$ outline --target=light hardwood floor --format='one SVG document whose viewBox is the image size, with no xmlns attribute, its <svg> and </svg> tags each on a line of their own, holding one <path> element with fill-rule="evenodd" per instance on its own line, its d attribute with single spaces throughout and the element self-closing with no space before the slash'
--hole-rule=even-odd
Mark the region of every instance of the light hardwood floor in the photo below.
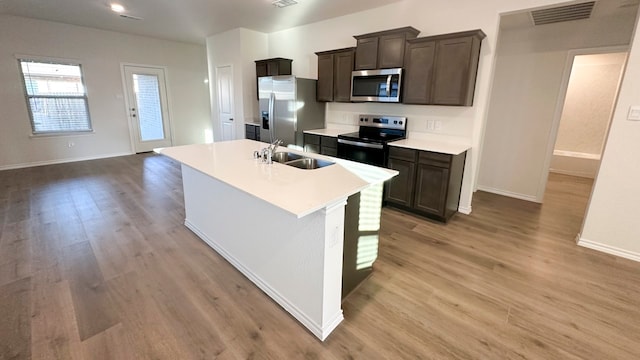
<svg viewBox="0 0 640 360">
<path fill-rule="evenodd" d="M 182 225 L 184 214 L 179 166 L 166 158 L 145 154 L 115 158 L 0 172 L 0 359 L 495 359 L 640 359 L 640 264 L 575 246 L 575 236 L 579 230 L 592 182 L 566 176 L 552 175 L 544 206 L 480 192 L 475 193 L 472 216 L 458 215 L 446 226 L 386 208 L 383 213 L 379 255 L 373 275 L 343 303 L 345 320 L 323 344 Z"/>
</svg>

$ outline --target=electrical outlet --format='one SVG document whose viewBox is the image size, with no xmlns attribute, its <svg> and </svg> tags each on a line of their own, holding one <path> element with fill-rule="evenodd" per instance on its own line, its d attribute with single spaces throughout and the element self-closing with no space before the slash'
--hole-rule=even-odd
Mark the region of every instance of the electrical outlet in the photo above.
<svg viewBox="0 0 640 360">
<path fill-rule="evenodd" d="M 75 146 L 75 143 L 71 141 L 69 141 L 68 144 L 68 148 L 71 148 Z"/>
<path fill-rule="evenodd" d="M 434 130 L 435 127 L 434 120 L 427 120 L 427 130 Z"/>
<path fill-rule="evenodd" d="M 640 121 L 640 106 L 631 106 L 628 114 L 627 119 L 631 121 Z"/>
<path fill-rule="evenodd" d="M 438 120 L 435 121 L 435 125 L 434 127 L 436 131 L 437 129 L 437 131 L 442 129 L 442 121 Z"/>
</svg>

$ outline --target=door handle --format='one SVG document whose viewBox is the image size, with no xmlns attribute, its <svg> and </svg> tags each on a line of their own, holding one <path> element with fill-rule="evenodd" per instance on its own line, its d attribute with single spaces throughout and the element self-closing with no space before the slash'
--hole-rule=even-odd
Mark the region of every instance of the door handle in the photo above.
<svg viewBox="0 0 640 360">
<path fill-rule="evenodd" d="M 233 118 L 229 118 L 229 121 L 233 121 L 234 119 Z"/>
</svg>

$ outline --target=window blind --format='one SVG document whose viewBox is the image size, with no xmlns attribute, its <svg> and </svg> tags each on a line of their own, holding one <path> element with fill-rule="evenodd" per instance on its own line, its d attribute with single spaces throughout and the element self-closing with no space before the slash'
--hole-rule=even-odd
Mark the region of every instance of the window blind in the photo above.
<svg viewBox="0 0 640 360">
<path fill-rule="evenodd" d="M 20 67 L 22 72 L 33 134 L 76 132 L 92 131 L 88 108 L 87 98 L 80 65 L 49 62 L 43 62 L 26 59 L 19 59 Z"/>
</svg>

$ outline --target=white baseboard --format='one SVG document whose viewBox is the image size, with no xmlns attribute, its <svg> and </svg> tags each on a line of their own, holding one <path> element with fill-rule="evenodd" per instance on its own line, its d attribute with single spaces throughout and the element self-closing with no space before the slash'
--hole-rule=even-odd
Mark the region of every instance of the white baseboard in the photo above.
<svg viewBox="0 0 640 360">
<path fill-rule="evenodd" d="M 507 191 L 479 185 L 477 190 L 479 190 L 500 195 L 514 198 L 528 201 L 533 202 L 539 203 L 541 202 L 536 199 L 536 196 L 521 194 Z"/>
<path fill-rule="evenodd" d="M 327 325 L 323 328 L 321 324 L 317 324 L 287 299 L 265 281 L 247 268 L 231 254 L 226 251 L 213 240 L 206 235 L 201 231 L 186 218 L 184 224 L 188 228 L 244 275 L 294 317 L 299 321 L 312 333 L 317 337 L 324 341 L 329 334 L 339 325 L 344 318 L 341 310 L 332 317 L 330 321 L 326 322 Z"/>
<path fill-rule="evenodd" d="M 587 172 L 575 171 L 573 171 L 557 169 L 549 169 L 550 172 L 558 174 L 573 176 L 578 177 L 589 178 L 593 179 L 596 177 L 592 174 Z"/>
<path fill-rule="evenodd" d="M 470 206 L 466 207 L 460 207 L 458 208 L 458 212 L 459 212 L 466 215 L 470 215 L 472 211 L 472 207 Z"/>
<path fill-rule="evenodd" d="M 5 165 L 0 165 L 0 171 L 40 166 L 58 164 L 74 162 L 100 159 L 131 155 L 135 154 L 131 152 L 124 152 L 122 153 L 117 153 L 86 157 L 73 158 L 63 159 L 58 159 L 17 164 Z"/>
<path fill-rule="evenodd" d="M 609 254 L 620 257 L 635 261 L 640 262 L 640 253 L 634 252 L 619 248 L 603 244 L 596 242 L 580 237 L 577 243 L 580 246 L 588 248 Z"/>
</svg>

